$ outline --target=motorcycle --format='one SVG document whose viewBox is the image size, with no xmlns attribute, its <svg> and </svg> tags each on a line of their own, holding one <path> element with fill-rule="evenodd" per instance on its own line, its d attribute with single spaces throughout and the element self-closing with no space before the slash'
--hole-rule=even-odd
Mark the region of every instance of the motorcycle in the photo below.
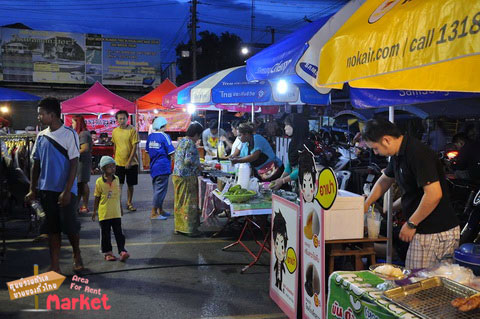
<svg viewBox="0 0 480 319">
<path fill-rule="evenodd" d="M 480 243 L 480 190 L 477 186 L 477 192 L 472 191 L 470 194 L 469 199 L 465 208 L 465 212 L 468 212 L 469 217 L 467 222 L 462 230 L 460 240 L 460 245 L 471 242 L 476 243 Z"/>
</svg>

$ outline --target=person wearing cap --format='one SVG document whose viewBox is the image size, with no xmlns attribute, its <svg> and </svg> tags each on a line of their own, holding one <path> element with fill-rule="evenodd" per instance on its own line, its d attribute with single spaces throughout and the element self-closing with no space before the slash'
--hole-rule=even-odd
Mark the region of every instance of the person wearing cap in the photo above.
<svg viewBox="0 0 480 319">
<path fill-rule="evenodd" d="M 94 198 L 94 211 L 92 217 L 92 222 L 98 217 L 101 229 L 101 248 L 105 261 L 116 261 L 117 257 L 112 253 L 111 236 L 111 230 L 113 230 L 117 245 L 120 261 L 124 261 L 130 257 L 129 253 L 125 250 L 125 237 L 122 230 L 121 223 L 121 217 L 124 213 L 120 203 L 120 187 L 119 178 L 115 176 L 116 164 L 114 159 L 109 156 L 102 156 L 99 166 L 102 171 L 102 176 L 97 179 L 95 187 Z"/>
<path fill-rule="evenodd" d="M 150 172 L 152 180 L 153 190 L 153 205 L 150 219 L 163 220 L 172 215 L 163 210 L 163 204 L 168 188 L 169 177 L 172 172 L 170 156 L 175 152 L 170 136 L 164 132 L 168 121 L 163 117 L 157 117 L 152 124 L 153 132 L 147 136 L 146 151 L 148 152 L 150 159 Z"/>
</svg>

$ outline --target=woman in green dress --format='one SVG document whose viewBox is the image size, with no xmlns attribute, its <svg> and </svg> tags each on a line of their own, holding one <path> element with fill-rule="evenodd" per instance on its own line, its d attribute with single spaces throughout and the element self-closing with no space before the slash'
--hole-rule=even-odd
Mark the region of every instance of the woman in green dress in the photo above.
<svg viewBox="0 0 480 319">
<path fill-rule="evenodd" d="M 204 127 L 199 122 L 192 122 L 187 130 L 186 137 L 179 142 L 175 152 L 174 167 L 172 177 L 174 188 L 174 210 L 175 232 L 194 237 L 201 234 L 198 230 L 200 216 L 198 204 L 198 178 L 201 168 L 199 154 L 196 147 L 196 142 L 201 136 Z"/>
</svg>

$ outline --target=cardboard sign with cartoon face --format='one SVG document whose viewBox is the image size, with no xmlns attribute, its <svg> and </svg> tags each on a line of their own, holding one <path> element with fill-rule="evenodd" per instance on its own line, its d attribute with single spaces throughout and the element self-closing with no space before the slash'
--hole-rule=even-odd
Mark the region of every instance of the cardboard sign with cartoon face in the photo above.
<svg viewBox="0 0 480 319">
<path fill-rule="evenodd" d="M 298 262 L 299 244 L 300 240 L 299 235 L 299 206 L 294 203 L 274 194 L 272 197 L 272 226 L 271 245 L 272 251 L 270 265 L 270 296 L 285 313 L 291 318 L 296 318 L 298 307 Z"/>
</svg>

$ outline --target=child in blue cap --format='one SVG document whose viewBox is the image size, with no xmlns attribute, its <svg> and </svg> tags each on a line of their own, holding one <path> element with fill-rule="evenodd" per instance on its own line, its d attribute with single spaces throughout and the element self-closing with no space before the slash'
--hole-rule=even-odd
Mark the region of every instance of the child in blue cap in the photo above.
<svg viewBox="0 0 480 319">
<path fill-rule="evenodd" d="M 102 171 L 102 176 L 97 179 L 94 194 L 95 198 L 94 205 L 94 211 L 92 217 L 93 222 L 98 214 L 101 231 L 101 247 L 104 254 L 104 259 L 108 261 L 113 261 L 117 260 L 112 251 L 111 238 L 111 229 L 113 229 L 120 257 L 120 261 L 124 261 L 130 257 L 129 253 L 125 249 L 125 237 L 123 234 L 121 226 L 121 217 L 123 214 L 123 210 L 120 204 L 120 187 L 119 180 L 115 173 L 116 166 L 115 161 L 111 156 L 102 156 L 99 167 Z"/>
<path fill-rule="evenodd" d="M 163 210 L 163 204 L 168 188 L 169 177 L 172 171 L 170 157 L 175 151 L 170 136 L 164 132 L 168 121 L 162 117 L 157 117 L 152 124 L 153 132 L 147 137 L 146 149 L 150 158 L 150 170 L 153 188 L 153 205 L 150 219 L 163 220 L 172 215 Z"/>
</svg>

